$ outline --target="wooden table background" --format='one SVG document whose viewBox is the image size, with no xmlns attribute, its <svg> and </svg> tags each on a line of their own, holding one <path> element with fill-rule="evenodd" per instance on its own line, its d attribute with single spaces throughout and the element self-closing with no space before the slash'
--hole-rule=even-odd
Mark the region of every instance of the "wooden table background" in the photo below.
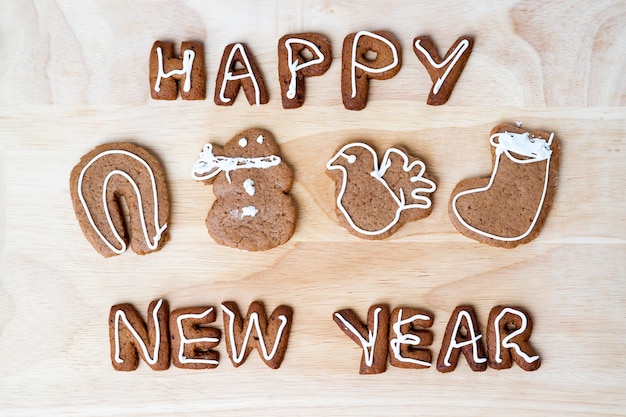
<svg viewBox="0 0 626 417">
<path fill-rule="evenodd" d="M 282 1 L 140 1 L 60 2 L 3 0 L 0 6 L 0 410 L 1 415 L 464 415 L 617 415 L 626 413 L 626 301 L 626 168 L 624 162 L 626 120 L 626 2 L 613 0 L 587 1 L 380 2 Z M 214 370 L 153 372 L 144 363 L 132 373 L 114 372 L 109 360 L 107 316 L 113 303 L 132 302 L 144 315 L 149 301 L 163 296 L 173 309 L 235 300 L 243 310 L 254 300 L 263 300 L 269 311 L 282 302 L 296 310 L 287 354 L 280 370 L 268 369 L 255 353 L 237 370 L 229 362 L 222 339 L 220 366 Z M 352 307 L 365 319 L 368 307 L 377 302 L 426 308 L 435 314 L 433 354 L 437 355 L 447 321 L 455 305 L 473 304 L 484 327 L 490 307 L 503 303 L 527 307 L 536 322 L 531 340 L 543 358 L 542 368 L 531 374 L 518 369 L 472 373 L 462 358 L 455 373 L 441 374 L 434 369 L 406 370 L 392 367 L 377 377 L 357 374 L 361 351 L 331 320 L 333 311 Z M 562 141 L 562 164 L 555 202 L 541 235 L 531 243 L 509 251 L 481 245 L 458 234 L 447 217 L 447 202 L 454 185 L 463 178 L 491 173 L 488 133 L 495 124 L 518 120 L 528 128 L 554 131 Z M 300 213 L 296 233 L 286 245 L 263 253 L 247 253 L 217 245 L 208 237 L 203 221 L 213 200 L 212 190 L 190 179 L 190 169 L 205 141 L 222 144 L 242 129 L 258 126 L 272 130 L 296 175 L 292 193 Z M 164 164 L 171 194 L 170 242 L 159 252 L 142 258 L 130 252 L 108 260 L 99 256 L 84 238 L 74 216 L 68 189 L 69 172 L 82 155 L 100 143 L 129 140 L 150 149 Z M 406 225 L 388 240 L 373 243 L 352 236 L 337 224 L 333 206 L 333 183 L 325 174 L 325 163 L 337 146 L 351 140 L 367 140 L 380 150 L 399 143 L 424 158 L 438 182 L 432 216 Z M 340 92 L 341 44 L 347 34 L 364 29 L 393 31 L 404 51 L 402 71 L 392 80 L 373 82 L 368 107 L 360 113 L 343 109 Z M 157 39 L 173 41 L 198 40 L 206 43 L 207 101 L 154 101 L 149 98 L 147 63 L 151 45 Z M 326 75 L 308 80 L 305 106 L 297 110 L 282 110 L 277 79 L 276 42 L 281 35 L 304 31 L 321 32 L 331 39 L 334 61 Z M 476 36 L 474 51 L 449 103 L 438 108 L 425 105 L 431 81 L 410 48 L 413 37 L 428 33 L 444 52 L 460 34 Z M 269 89 L 269 104 L 250 107 L 241 93 L 232 108 L 213 105 L 216 72 L 225 44 L 245 41 L 256 56 Z M 215 326 L 223 330 L 221 312 Z"/>
</svg>

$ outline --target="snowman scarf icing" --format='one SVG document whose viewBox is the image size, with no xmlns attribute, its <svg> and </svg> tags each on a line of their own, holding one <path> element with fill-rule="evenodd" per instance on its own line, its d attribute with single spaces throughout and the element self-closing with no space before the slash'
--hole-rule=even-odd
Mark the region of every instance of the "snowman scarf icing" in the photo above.
<svg viewBox="0 0 626 417">
<path fill-rule="evenodd" d="M 281 160 L 279 156 L 273 155 L 262 157 L 251 158 L 237 157 L 215 156 L 212 149 L 212 144 L 209 143 L 204 145 L 203 151 L 200 153 L 200 157 L 193 166 L 192 173 L 193 178 L 197 180 L 206 180 L 212 178 L 224 170 L 229 183 L 231 183 L 229 172 L 240 169 L 259 168 L 268 168 L 280 164 Z M 256 141 L 262 141 L 264 137 L 260 136 Z M 243 138 L 239 141 L 244 141 L 247 139 Z"/>
</svg>

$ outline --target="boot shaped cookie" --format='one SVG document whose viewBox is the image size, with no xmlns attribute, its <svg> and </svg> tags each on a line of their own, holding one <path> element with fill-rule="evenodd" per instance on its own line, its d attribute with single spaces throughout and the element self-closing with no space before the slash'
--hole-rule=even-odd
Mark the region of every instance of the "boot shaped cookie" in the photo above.
<svg viewBox="0 0 626 417">
<path fill-rule="evenodd" d="M 292 185 L 293 175 L 291 168 L 282 161 L 277 143 L 269 132 L 261 129 L 249 129 L 238 134 L 222 148 L 207 143 L 191 171 L 194 179 L 214 184 L 213 189 L 216 199 L 206 219 L 206 224 L 210 234 L 218 243 L 244 250 L 255 251 L 269 249 L 284 243 L 290 239 L 295 229 L 296 211 L 292 199 L 287 194 Z"/>
<path fill-rule="evenodd" d="M 539 132 L 528 132 L 520 127 L 502 124 L 492 129 L 490 140 L 493 157 L 493 172 L 489 178 L 474 178 L 461 181 L 453 190 L 449 205 L 449 216 L 456 229 L 465 236 L 493 246 L 512 248 L 531 241 L 537 237 L 551 207 L 557 183 L 557 175 L 559 164 L 560 145 L 553 133 Z"/>
</svg>

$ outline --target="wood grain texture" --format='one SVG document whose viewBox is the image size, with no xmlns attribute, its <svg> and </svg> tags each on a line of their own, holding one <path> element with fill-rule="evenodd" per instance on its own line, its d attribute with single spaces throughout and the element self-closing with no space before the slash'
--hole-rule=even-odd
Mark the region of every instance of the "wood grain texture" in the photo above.
<svg viewBox="0 0 626 417">
<path fill-rule="evenodd" d="M 626 375 L 624 319 L 626 315 L 626 168 L 623 151 L 626 144 L 626 5 L 621 1 L 430 2 L 417 6 L 412 2 L 239 1 L 67 2 L 6 0 L 0 14 L 0 327 L 0 414 L 5 415 L 374 415 L 625 415 L 626 403 L 623 386 Z M 364 319 L 370 305 L 383 302 L 423 308 L 432 311 L 435 357 L 451 311 L 464 302 L 474 306 L 483 327 L 492 305 L 509 304 L 524 306 L 534 317 L 533 344 L 542 357 L 542 368 L 530 374 L 519 369 L 473 373 L 462 360 L 451 374 L 393 368 L 378 376 L 357 375 L 361 351 L 332 321 L 333 311 L 352 307 Z M 285 303 L 295 309 L 288 351 L 280 370 L 268 369 L 255 353 L 237 370 L 228 361 L 222 339 L 218 369 L 203 371 L 171 369 L 157 374 L 142 363 L 133 373 L 114 372 L 109 360 L 107 319 L 111 305 L 130 301 L 144 315 L 150 301 L 164 296 L 173 309 L 235 300 L 243 310 L 253 300 L 263 300 L 268 310 Z M 554 205 L 539 239 L 510 251 L 481 245 L 458 234 L 448 219 L 447 202 L 457 181 L 490 173 L 488 133 L 495 124 L 519 120 L 530 129 L 554 130 L 562 142 L 561 170 Z M 214 197 L 210 188 L 190 179 L 190 169 L 205 141 L 223 144 L 237 131 L 256 126 L 272 130 L 296 176 L 292 192 L 300 214 L 295 235 L 287 244 L 264 253 L 247 253 L 219 246 L 209 238 L 203 222 Z M 150 149 L 161 160 L 168 178 L 172 205 L 171 240 L 160 252 L 139 258 L 130 252 L 103 260 L 85 240 L 76 221 L 69 196 L 69 173 L 80 157 L 98 144 L 126 139 Z M 379 150 L 398 143 L 423 158 L 438 184 L 431 217 L 406 225 L 386 241 L 366 241 L 354 237 L 336 223 L 333 183 L 325 174 L 325 163 L 339 145 L 354 139 L 370 141 Z M 207 97 L 213 96 L 216 72 L 225 44 L 246 41 L 265 76 L 271 102 L 251 108 L 241 93 L 233 107 L 221 108 L 211 102 L 158 102 L 149 98 L 147 66 L 149 49 L 155 40 L 201 40 L 206 45 Z M 348 33 L 363 29 L 393 31 L 404 49 L 403 68 L 394 79 L 372 83 L 367 108 L 359 113 L 343 109 L 340 90 L 341 43 Z M 334 62 L 325 76 L 307 79 L 307 98 L 302 109 L 282 110 L 277 75 L 276 41 L 284 34 L 309 31 L 324 33 L 332 42 Z M 429 34 L 444 52 L 463 33 L 476 37 L 473 53 L 447 105 L 436 108 L 425 105 L 431 79 L 410 49 L 413 37 Z"/>
</svg>

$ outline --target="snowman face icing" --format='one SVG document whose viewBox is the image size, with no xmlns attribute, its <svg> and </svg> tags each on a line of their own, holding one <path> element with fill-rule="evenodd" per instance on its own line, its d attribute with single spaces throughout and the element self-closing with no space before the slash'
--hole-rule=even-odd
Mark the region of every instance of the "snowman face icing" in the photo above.
<svg viewBox="0 0 626 417">
<path fill-rule="evenodd" d="M 277 144 L 273 140 L 269 139 L 262 135 L 254 135 L 250 137 L 242 137 L 235 139 L 231 139 L 224 147 L 224 155 L 231 157 L 241 157 L 245 158 L 266 157 L 275 155 L 279 155 L 279 149 Z"/>
</svg>

